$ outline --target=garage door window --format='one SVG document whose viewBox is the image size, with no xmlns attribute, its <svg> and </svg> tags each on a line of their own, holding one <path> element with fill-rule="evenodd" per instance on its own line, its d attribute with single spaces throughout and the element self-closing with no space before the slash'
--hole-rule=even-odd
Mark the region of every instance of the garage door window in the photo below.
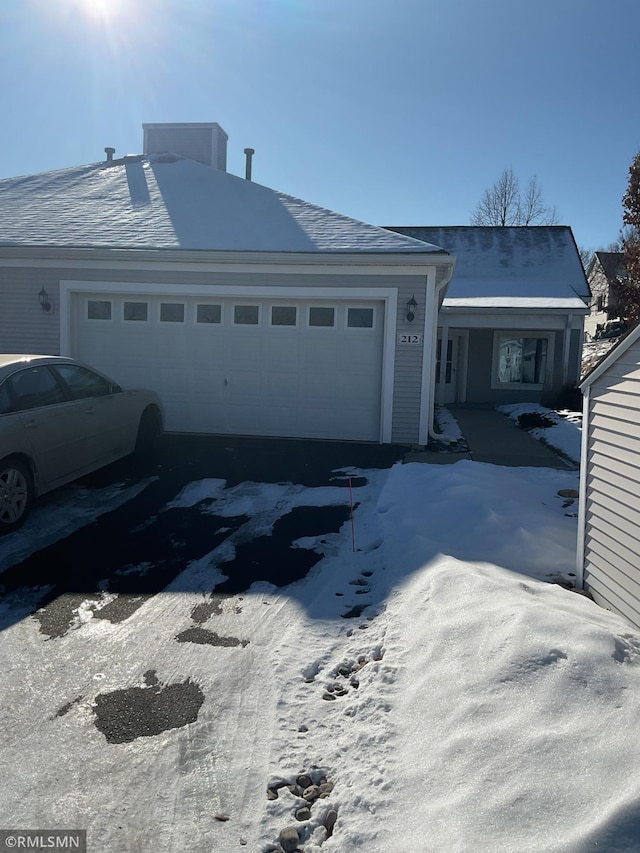
<svg viewBox="0 0 640 853">
<path fill-rule="evenodd" d="M 239 325 L 259 325 L 259 306 L 249 305 L 236 305 L 234 308 L 234 324 Z"/>
<path fill-rule="evenodd" d="M 87 305 L 87 320 L 112 320 L 112 305 L 111 301 L 105 300 L 88 300 Z"/>
<path fill-rule="evenodd" d="M 347 324 L 349 328 L 373 328 L 374 314 L 373 308 L 353 308 L 348 308 Z"/>
<path fill-rule="evenodd" d="M 160 322 L 184 323 L 185 317 L 185 308 L 184 304 L 178 303 L 160 303 Z"/>
<path fill-rule="evenodd" d="M 314 327 L 333 327 L 335 324 L 335 309 L 332 307 L 310 307 L 309 312 L 309 326 Z"/>
<path fill-rule="evenodd" d="M 271 317 L 271 322 L 272 326 L 296 326 L 297 322 L 297 310 L 295 306 L 272 306 Z"/>
<path fill-rule="evenodd" d="M 125 321 L 148 321 L 148 303 L 144 302 L 128 302 L 124 301 L 123 317 Z"/>
<path fill-rule="evenodd" d="M 196 318 L 196 322 L 200 324 L 220 324 L 222 317 L 222 306 L 215 304 L 198 304 L 197 307 Z"/>
</svg>

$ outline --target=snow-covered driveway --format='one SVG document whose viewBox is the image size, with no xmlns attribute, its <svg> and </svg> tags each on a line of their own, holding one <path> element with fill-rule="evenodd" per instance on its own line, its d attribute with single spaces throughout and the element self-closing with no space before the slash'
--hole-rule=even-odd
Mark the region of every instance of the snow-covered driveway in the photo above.
<svg viewBox="0 0 640 853">
<path fill-rule="evenodd" d="M 354 470 L 355 552 L 344 483 L 306 486 L 255 482 L 233 484 L 211 477 L 184 484 L 157 515 L 159 528 L 171 512 L 188 511 L 202 523 L 214 518 L 220 540 L 181 571 L 161 594 L 145 595 L 127 608 L 127 594 L 96 590 L 67 598 L 64 618 L 30 617 L 25 594 L 4 601 L 17 607 L 0 637 L 0 665 L 3 671 L 0 826 L 88 828 L 89 851 L 279 851 L 280 832 L 294 826 L 305 851 L 428 851 L 432 853 L 638 850 L 640 785 L 634 773 L 640 756 L 640 637 L 620 620 L 548 580 L 574 572 L 576 518 L 557 490 L 577 487 L 576 473 L 544 469 L 509 469 L 462 460 L 454 465 L 397 464 L 389 470 Z M 284 587 L 259 578 L 243 590 L 228 571 L 240 553 L 300 509 L 306 524 L 327 505 L 346 510 L 345 518 L 295 541 L 289 550 L 321 559 Z M 248 550 L 243 558 L 249 567 L 257 554 Z"/>
</svg>

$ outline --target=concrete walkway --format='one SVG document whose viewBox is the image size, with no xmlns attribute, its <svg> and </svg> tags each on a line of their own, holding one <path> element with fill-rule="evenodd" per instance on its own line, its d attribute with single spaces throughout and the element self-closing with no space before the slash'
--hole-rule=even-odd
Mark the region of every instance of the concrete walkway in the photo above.
<svg viewBox="0 0 640 853">
<path fill-rule="evenodd" d="M 549 448 L 520 428 L 511 420 L 491 407 L 450 405 L 446 406 L 456 420 L 469 448 L 468 452 L 455 453 L 423 451 L 407 454 L 404 458 L 405 462 L 423 462 L 433 464 L 452 464 L 462 459 L 467 459 L 499 465 L 518 467 L 548 467 L 574 470 L 576 466 L 557 455 Z"/>
<path fill-rule="evenodd" d="M 574 469 L 574 465 L 560 457 L 548 447 L 519 427 L 510 419 L 493 408 L 458 406 L 450 406 L 449 409 L 457 421 L 469 447 L 470 456 L 475 461 L 507 466 L 523 466 Z"/>
</svg>

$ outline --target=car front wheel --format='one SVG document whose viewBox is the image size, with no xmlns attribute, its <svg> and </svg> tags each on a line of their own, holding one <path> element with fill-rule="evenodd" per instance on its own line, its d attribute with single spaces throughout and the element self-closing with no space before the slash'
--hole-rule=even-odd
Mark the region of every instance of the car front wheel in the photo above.
<svg viewBox="0 0 640 853">
<path fill-rule="evenodd" d="M 160 414 L 157 409 L 149 407 L 145 410 L 140 420 L 134 453 L 137 459 L 143 462 L 150 462 L 154 460 L 157 453 L 159 443 L 163 430 L 162 419 Z"/>
<path fill-rule="evenodd" d="M 33 489 L 31 474 L 26 465 L 17 459 L 8 459 L 0 464 L 0 535 L 10 532 L 20 527 L 24 522 L 29 512 L 32 500 Z"/>
</svg>

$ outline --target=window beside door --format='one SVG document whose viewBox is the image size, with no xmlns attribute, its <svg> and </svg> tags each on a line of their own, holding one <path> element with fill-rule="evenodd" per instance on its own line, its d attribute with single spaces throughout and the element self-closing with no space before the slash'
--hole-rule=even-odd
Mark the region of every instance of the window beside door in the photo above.
<svg viewBox="0 0 640 853">
<path fill-rule="evenodd" d="M 502 332 L 494 332 L 493 370 L 492 388 L 505 388 L 524 387 L 541 389 L 546 380 L 548 366 L 551 362 L 552 348 L 549 335 Z"/>
</svg>

